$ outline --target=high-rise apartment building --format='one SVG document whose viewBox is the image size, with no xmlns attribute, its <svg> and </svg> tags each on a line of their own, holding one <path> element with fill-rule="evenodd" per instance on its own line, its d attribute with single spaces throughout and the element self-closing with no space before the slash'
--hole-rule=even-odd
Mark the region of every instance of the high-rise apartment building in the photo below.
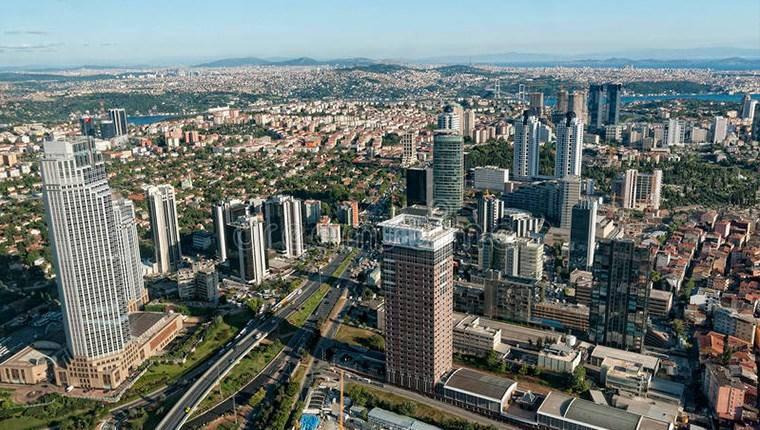
<svg viewBox="0 0 760 430">
<path fill-rule="evenodd" d="M 684 144 L 685 140 L 685 130 L 686 128 L 684 120 L 674 119 L 670 119 L 665 126 L 665 131 L 664 142 L 666 146 L 680 146 Z"/>
<path fill-rule="evenodd" d="M 559 123 L 557 127 L 555 166 L 554 173 L 555 177 L 560 178 L 567 176 L 581 176 L 582 155 L 583 147 L 583 122 L 581 122 L 574 112 L 568 112 L 566 116 L 565 120 Z"/>
<path fill-rule="evenodd" d="M 557 197 L 556 207 L 559 212 L 559 218 L 560 222 L 559 227 L 569 231 L 572 220 L 572 209 L 577 204 L 580 199 L 581 191 L 581 180 L 579 176 L 565 176 L 559 180 L 559 194 Z"/>
<path fill-rule="evenodd" d="M 342 202 L 338 207 L 338 217 L 340 222 L 347 225 L 352 228 L 355 228 L 359 226 L 359 210 L 358 201 L 353 200 Z"/>
<path fill-rule="evenodd" d="M 380 224 L 383 240 L 382 263 L 382 281 L 385 297 L 386 378 L 390 383 L 427 394 L 433 394 L 437 383 L 452 367 L 453 343 L 453 246 L 455 230 L 444 227 L 441 220 L 431 217 L 402 214 Z"/>
<path fill-rule="evenodd" d="M 643 350 L 647 324 L 647 303 L 651 287 L 649 276 L 652 266 L 652 257 L 648 248 L 638 245 L 630 240 L 601 240 L 594 256 L 592 298 L 589 318 L 591 339 L 598 344 L 631 351 L 639 351 Z"/>
<path fill-rule="evenodd" d="M 475 114 L 473 110 L 469 109 L 463 111 L 462 131 L 465 137 L 473 138 L 473 134 L 475 127 Z"/>
<path fill-rule="evenodd" d="M 513 168 L 512 172 L 513 178 L 521 180 L 528 180 L 539 175 L 539 130 L 540 122 L 536 116 L 531 115 L 529 111 L 525 111 L 522 118 L 514 123 L 514 149 Z"/>
<path fill-rule="evenodd" d="M 544 255 L 542 243 L 525 237 L 519 237 L 514 233 L 502 230 L 494 233 L 485 233 L 478 244 L 478 266 L 481 271 L 496 270 L 507 276 L 518 277 L 537 280 L 541 280 L 543 276 Z"/>
<path fill-rule="evenodd" d="M 316 226 L 320 221 L 322 216 L 322 212 L 321 201 L 317 200 L 304 200 L 303 203 L 303 213 L 305 225 L 310 228 Z"/>
<path fill-rule="evenodd" d="M 127 117 L 126 113 L 124 109 L 109 109 L 109 118 L 113 123 L 116 136 L 128 135 L 128 128 Z"/>
<path fill-rule="evenodd" d="M 180 264 L 182 252 L 180 242 L 179 226 L 176 207 L 175 190 L 170 184 L 146 187 L 145 194 L 148 205 L 154 248 L 154 262 L 156 266 L 156 273 L 165 274 L 176 271 Z"/>
<path fill-rule="evenodd" d="M 289 257 L 294 258 L 301 256 L 304 252 L 303 233 L 302 208 L 301 201 L 291 196 L 278 195 L 271 198 L 264 203 L 264 215 L 266 222 L 267 245 Z"/>
<path fill-rule="evenodd" d="M 568 111 L 575 112 L 577 117 L 586 124 L 588 120 L 587 95 L 585 91 L 580 90 L 576 90 L 572 93 L 568 95 Z"/>
<path fill-rule="evenodd" d="M 144 286 L 142 262 L 140 258 L 139 241 L 134 206 L 131 200 L 122 198 L 113 200 L 114 220 L 117 232 L 119 259 L 124 277 L 123 281 L 129 312 L 137 311 L 143 304 L 148 303 L 148 293 Z"/>
<path fill-rule="evenodd" d="M 494 232 L 498 227 L 503 216 L 504 202 L 495 195 L 487 193 L 480 195 L 478 199 L 477 220 L 481 232 Z"/>
<path fill-rule="evenodd" d="M 711 128 L 711 133 L 712 143 L 717 144 L 722 143 L 726 138 L 728 130 L 728 121 L 725 117 L 719 116 L 715 116 Z"/>
<path fill-rule="evenodd" d="M 543 93 L 539 92 L 528 93 L 529 108 L 540 114 L 543 112 L 544 106 L 544 97 Z"/>
<path fill-rule="evenodd" d="M 559 114 L 565 114 L 568 110 L 568 102 L 569 96 L 567 90 L 562 89 L 558 91 L 556 105 L 554 111 Z"/>
<path fill-rule="evenodd" d="M 464 180 L 464 145 L 462 136 L 454 133 L 439 132 L 434 135 L 433 154 L 433 206 L 442 209 L 447 217 L 455 216 L 463 204 Z"/>
<path fill-rule="evenodd" d="M 265 245 L 264 222 L 259 215 L 243 215 L 225 225 L 225 231 L 227 251 L 226 252 L 232 276 L 246 283 L 258 285 L 262 283 L 267 274 L 267 259 Z"/>
<path fill-rule="evenodd" d="M 572 210 L 572 217 L 570 234 L 569 265 L 569 271 L 571 272 L 576 269 L 588 270 L 592 267 L 594 259 L 596 230 L 597 202 L 593 200 L 582 200 L 575 205 Z"/>
<path fill-rule="evenodd" d="M 741 114 L 741 118 L 749 120 L 750 122 L 754 119 L 756 107 L 758 106 L 758 100 L 753 100 L 750 94 L 748 94 L 743 97 Z"/>
<path fill-rule="evenodd" d="M 408 132 L 403 134 L 400 139 L 403 151 L 401 163 L 403 167 L 407 167 L 412 165 L 416 163 L 417 159 L 416 144 L 417 132 Z"/>
<path fill-rule="evenodd" d="M 622 202 L 623 208 L 640 210 L 649 209 L 658 210 L 661 202 L 662 174 L 662 170 L 656 169 L 651 173 L 641 173 L 635 169 L 627 169 L 623 179 Z"/>
<path fill-rule="evenodd" d="M 416 205 L 427 206 L 432 204 L 433 171 L 432 168 L 423 168 L 410 168 L 406 169 L 406 198 L 408 206 Z"/>
</svg>

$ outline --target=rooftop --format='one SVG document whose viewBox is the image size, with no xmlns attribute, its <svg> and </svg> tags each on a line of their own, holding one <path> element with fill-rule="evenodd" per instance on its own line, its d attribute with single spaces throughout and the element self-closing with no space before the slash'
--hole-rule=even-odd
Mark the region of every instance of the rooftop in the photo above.
<svg viewBox="0 0 760 430">
<path fill-rule="evenodd" d="M 129 314 L 130 329 L 132 336 L 139 337 L 143 335 L 158 323 L 166 314 L 155 312 L 134 312 Z"/>
<path fill-rule="evenodd" d="M 384 422 L 393 423 L 395 427 L 411 430 L 440 430 L 440 428 L 435 426 L 430 425 L 416 419 L 398 414 L 376 407 L 369 411 L 368 417 L 371 422 L 374 419 Z"/>
<path fill-rule="evenodd" d="M 599 345 L 595 347 L 591 355 L 592 358 L 604 359 L 608 357 L 640 364 L 647 370 L 654 370 L 658 368 L 660 360 L 659 358 L 638 353 L 613 348 Z"/>
<path fill-rule="evenodd" d="M 383 243 L 386 245 L 392 245 L 411 248 L 434 250 L 451 243 L 454 239 L 455 229 L 444 227 L 441 219 L 430 216 L 421 216 L 402 213 L 389 220 L 383 222 L 378 225 L 383 228 Z"/>
<path fill-rule="evenodd" d="M 501 402 L 514 387 L 516 387 L 517 383 L 509 379 L 489 375 L 465 368 L 460 368 L 453 372 L 444 385 L 444 389 L 450 389 L 463 392 L 481 397 L 485 397 L 494 401 Z"/>
<path fill-rule="evenodd" d="M 597 429 L 624 430 L 667 430 L 669 427 L 667 423 L 659 422 L 645 418 L 639 415 L 627 412 L 623 410 L 598 404 L 558 392 L 551 392 L 546 398 L 538 410 L 538 414 L 564 418 L 578 422 Z"/>
</svg>

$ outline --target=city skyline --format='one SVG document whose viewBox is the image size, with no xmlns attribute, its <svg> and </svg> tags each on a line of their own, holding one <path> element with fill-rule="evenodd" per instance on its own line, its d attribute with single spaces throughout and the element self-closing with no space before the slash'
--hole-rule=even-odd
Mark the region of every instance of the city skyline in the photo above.
<svg viewBox="0 0 760 430">
<path fill-rule="evenodd" d="M 268 5 L 264 8 L 237 1 L 218 4 L 168 2 L 148 5 L 138 2 L 127 8 L 105 2 L 72 4 L 66 1 L 46 1 L 44 7 L 14 1 L 4 5 L 5 22 L 0 24 L 0 57 L 5 66 L 108 64 L 187 65 L 230 57 L 292 58 L 306 56 L 320 59 L 366 57 L 382 60 L 415 61 L 441 59 L 446 56 L 475 57 L 515 52 L 529 59 L 550 56 L 565 58 L 628 56 L 632 58 L 716 58 L 722 56 L 759 56 L 760 32 L 754 22 L 760 11 L 760 3 L 738 0 L 724 3 L 717 9 L 707 1 L 634 4 L 610 4 L 603 2 L 577 2 L 576 6 L 544 0 L 541 5 L 509 4 L 487 1 L 472 5 L 465 12 L 455 3 L 414 2 L 410 4 L 394 2 L 356 7 L 349 2 L 333 1 L 317 5 L 304 2 Z M 453 40 L 439 37 L 439 28 L 455 29 L 468 36 Z M 558 33 L 543 30 L 576 23 L 577 29 Z M 87 10 L 91 17 L 86 26 L 81 24 L 80 10 Z M 18 25 L 26 21 L 28 16 L 35 16 L 34 24 Z M 627 23 L 650 22 L 642 25 L 620 25 Z"/>
</svg>

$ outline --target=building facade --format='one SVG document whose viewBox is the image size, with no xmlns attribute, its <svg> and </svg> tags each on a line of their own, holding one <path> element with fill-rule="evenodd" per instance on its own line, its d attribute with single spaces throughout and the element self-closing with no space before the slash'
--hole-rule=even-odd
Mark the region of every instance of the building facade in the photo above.
<svg viewBox="0 0 760 430">
<path fill-rule="evenodd" d="M 174 188 L 170 185 L 164 184 L 157 186 L 151 186 L 146 189 L 145 193 L 149 211 L 154 247 L 154 261 L 157 273 L 164 274 L 175 272 L 179 266 L 182 256 L 175 193 Z"/>
</svg>

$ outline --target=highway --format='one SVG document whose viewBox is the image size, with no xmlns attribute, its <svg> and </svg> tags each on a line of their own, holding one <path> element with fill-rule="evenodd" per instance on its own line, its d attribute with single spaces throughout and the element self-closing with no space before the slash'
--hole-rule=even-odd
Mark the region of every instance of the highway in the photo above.
<svg viewBox="0 0 760 430">
<path fill-rule="evenodd" d="M 213 388 L 219 380 L 229 372 L 243 357 L 260 343 L 267 336 L 276 329 L 289 314 L 300 307 L 306 299 L 316 292 L 322 281 L 321 272 L 330 274 L 335 271 L 343 260 L 351 254 L 335 256 L 320 272 L 320 276 L 310 279 L 302 289 L 302 293 L 280 309 L 273 315 L 258 323 L 254 319 L 247 327 L 248 332 L 232 341 L 230 345 L 218 353 L 217 357 L 212 358 L 212 365 L 191 386 L 186 387 L 186 391 L 157 426 L 157 430 L 175 430 L 181 428 L 201 401 Z"/>
</svg>

